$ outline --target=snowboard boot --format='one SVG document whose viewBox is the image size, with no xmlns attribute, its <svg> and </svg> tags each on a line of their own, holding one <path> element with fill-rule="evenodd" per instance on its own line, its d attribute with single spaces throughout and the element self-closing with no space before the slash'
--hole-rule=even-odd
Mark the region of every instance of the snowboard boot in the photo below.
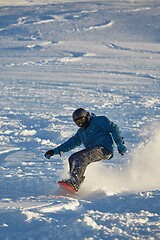
<svg viewBox="0 0 160 240">
<path fill-rule="evenodd" d="M 74 188 L 76 192 L 78 191 L 82 182 L 84 181 L 85 177 L 83 176 L 81 180 L 80 180 L 78 183 L 74 177 L 69 178 L 71 179 L 62 180 L 64 181 L 70 185 L 70 186 Z"/>
</svg>

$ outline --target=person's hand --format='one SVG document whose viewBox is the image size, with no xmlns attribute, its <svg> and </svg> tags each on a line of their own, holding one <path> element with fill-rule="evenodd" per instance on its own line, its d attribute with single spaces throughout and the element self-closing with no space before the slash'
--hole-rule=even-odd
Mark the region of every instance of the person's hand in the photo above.
<svg viewBox="0 0 160 240">
<path fill-rule="evenodd" d="M 50 159 L 50 157 L 54 155 L 54 150 L 50 150 L 46 152 L 44 156 L 46 157 L 44 158 Z"/>
<path fill-rule="evenodd" d="M 118 152 L 123 156 L 127 151 L 127 149 L 123 143 L 119 143 L 118 145 L 117 143 Z"/>
</svg>

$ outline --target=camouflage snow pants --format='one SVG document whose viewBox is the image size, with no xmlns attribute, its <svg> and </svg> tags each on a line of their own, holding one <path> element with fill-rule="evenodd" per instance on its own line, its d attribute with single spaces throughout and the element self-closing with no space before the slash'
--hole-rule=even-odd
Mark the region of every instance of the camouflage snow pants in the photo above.
<svg viewBox="0 0 160 240">
<path fill-rule="evenodd" d="M 70 174 L 72 178 L 73 176 L 79 185 L 81 184 L 81 183 L 84 179 L 84 174 L 87 167 L 90 163 L 102 160 L 109 160 L 114 155 L 109 150 L 101 146 L 98 146 L 96 147 L 84 149 L 75 153 L 70 156 L 68 160 L 69 160 Z"/>
</svg>

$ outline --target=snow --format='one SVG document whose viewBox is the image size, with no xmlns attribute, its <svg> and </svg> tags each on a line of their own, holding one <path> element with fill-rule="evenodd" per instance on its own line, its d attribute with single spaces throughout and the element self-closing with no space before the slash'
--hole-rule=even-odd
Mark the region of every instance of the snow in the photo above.
<svg viewBox="0 0 160 240">
<path fill-rule="evenodd" d="M 123 1 L 63 0 L 19 0 L 15 1 L 1 0 L 0 5 L 0 99 L 1 114 L 0 119 L 0 239 L 8 240 L 43 240 L 64 239 L 68 240 L 77 239 L 91 240 L 98 239 L 134 239 L 145 239 L 155 240 L 160 239 L 160 124 L 160 63 L 159 59 L 160 49 L 159 39 L 160 20 L 159 13 L 160 5 L 158 0 Z M 68 158 L 73 151 L 64 154 L 60 157 L 55 155 L 51 160 L 44 159 L 44 153 L 49 149 L 57 146 L 65 141 L 78 130 L 71 117 L 72 111 L 79 107 L 83 107 L 98 115 L 105 115 L 120 126 L 129 152 L 124 156 L 119 155 L 115 146 L 115 155 L 110 161 L 94 163 L 87 168 L 85 181 L 77 194 L 67 196 L 58 189 L 57 181 L 63 177 L 68 177 Z"/>
</svg>

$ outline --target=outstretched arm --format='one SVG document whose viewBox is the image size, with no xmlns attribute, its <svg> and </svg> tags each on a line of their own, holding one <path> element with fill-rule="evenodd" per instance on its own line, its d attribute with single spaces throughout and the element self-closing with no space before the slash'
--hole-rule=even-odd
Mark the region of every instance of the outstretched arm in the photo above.
<svg viewBox="0 0 160 240">
<path fill-rule="evenodd" d="M 56 148 L 52 150 L 50 150 L 45 153 L 45 157 L 49 159 L 50 159 L 50 157 L 57 154 L 61 155 L 63 152 L 67 152 L 77 147 L 78 146 L 80 146 L 82 142 L 81 141 L 77 133 L 74 136 L 67 140 L 67 141 Z"/>
</svg>

